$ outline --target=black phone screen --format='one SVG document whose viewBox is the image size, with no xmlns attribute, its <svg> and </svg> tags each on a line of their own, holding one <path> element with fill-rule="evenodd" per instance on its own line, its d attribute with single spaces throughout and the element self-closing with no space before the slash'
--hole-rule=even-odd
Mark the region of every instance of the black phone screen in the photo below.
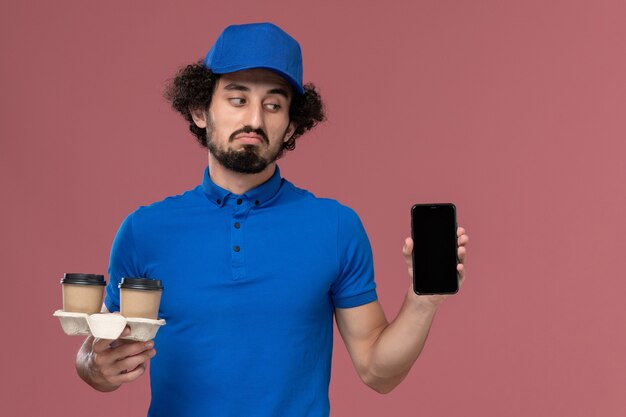
<svg viewBox="0 0 626 417">
<path fill-rule="evenodd" d="M 413 284 L 414 292 L 418 294 L 449 294 L 458 292 L 456 217 L 456 209 L 454 205 L 449 203 L 441 203 L 437 204 L 417 204 L 412 207 L 411 214 L 413 247 Z"/>
</svg>

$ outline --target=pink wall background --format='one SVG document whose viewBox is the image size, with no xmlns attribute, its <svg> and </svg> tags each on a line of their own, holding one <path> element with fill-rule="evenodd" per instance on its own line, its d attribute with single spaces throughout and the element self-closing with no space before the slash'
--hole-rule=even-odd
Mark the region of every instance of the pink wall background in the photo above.
<svg viewBox="0 0 626 417">
<path fill-rule="evenodd" d="M 624 290 L 626 109 L 626 4 L 622 1 L 405 1 L 229 2 L 83 2 L 3 2 L 0 6 L 1 84 L 0 155 L 2 291 L 0 408 L 3 416 L 144 416 L 150 397 L 147 377 L 110 394 L 95 393 L 76 376 L 72 362 L 82 339 L 65 336 L 52 312 L 61 306 L 60 278 L 65 271 L 106 272 L 111 241 L 123 217 L 137 207 L 196 186 L 200 180 L 207 157 L 161 97 L 164 82 L 181 66 L 203 56 L 226 24 L 272 20 L 299 40 L 304 50 L 305 80 L 317 83 L 327 104 L 328 122 L 299 140 L 298 148 L 279 164 L 286 178 L 320 195 L 339 199 L 359 212 L 373 244 L 380 298 L 389 318 L 395 317 L 409 283 L 401 253 L 402 239 L 409 234 L 409 208 L 415 202 L 451 201 L 457 204 L 459 221 L 470 233 L 467 282 L 461 293 L 441 307 L 424 352 L 406 381 L 388 396 L 380 396 L 360 383 L 339 337 L 336 342 L 331 389 L 332 416 L 626 416 L 626 330 L 623 299 Z"/>
</svg>

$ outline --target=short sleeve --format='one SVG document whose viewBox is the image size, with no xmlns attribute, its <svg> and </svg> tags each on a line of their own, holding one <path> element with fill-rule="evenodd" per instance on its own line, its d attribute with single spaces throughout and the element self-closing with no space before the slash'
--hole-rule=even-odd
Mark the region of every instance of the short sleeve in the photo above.
<svg viewBox="0 0 626 417">
<path fill-rule="evenodd" d="M 373 260 L 371 246 L 363 226 L 358 216 L 351 208 L 339 205 L 337 246 L 339 265 L 339 275 L 330 288 L 334 305 L 339 308 L 351 308 L 377 300 L 377 296 L 375 288 Z"/>
<path fill-rule="evenodd" d="M 122 277 L 141 277 L 140 270 L 135 243 L 133 227 L 133 219 L 136 212 L 130 214 L 122 223 L 115 237 L 112 245 L 108 272 L 109 276 L 109 282 L 106 288 L 105 305 L 110 312 L 119 311 L 120 309 L 119 290 L 118 286 L 121 281 Z"/>
</svg>

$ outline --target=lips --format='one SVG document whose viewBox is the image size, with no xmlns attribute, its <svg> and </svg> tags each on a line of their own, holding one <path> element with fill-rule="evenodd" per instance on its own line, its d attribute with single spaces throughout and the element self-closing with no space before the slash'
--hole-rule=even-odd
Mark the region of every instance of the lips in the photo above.
<svg viewBox="0 0 626 417">
<path fill-rule="evenodd" d="M 242 143 L 249 144 L 257 144 L 262 143 L 264 142 L 263 138 L 257 135 L 251 135 L 247 134 L 245 135 L 241 135 L 236 137 L 235 140 L 236 140 Z"/>
<path fill-rule="evenodd" d="M 244 144 L 257 144 L 264 143 L 269 146 L 269 141 L 265 132 L 260 128 L 254 129 L 250 126 L 244 126 L 244 127 L 232 133 L 229 138 L 229 142 L 233 142 L 237 141 Z"/>
</svg>

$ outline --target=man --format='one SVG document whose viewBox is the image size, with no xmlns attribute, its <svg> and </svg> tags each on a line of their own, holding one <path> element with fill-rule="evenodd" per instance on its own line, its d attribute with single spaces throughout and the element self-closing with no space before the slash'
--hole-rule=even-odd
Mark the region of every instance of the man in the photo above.
<svg viewBox="0 0 626 417">
<path fill-rule="evenodd" d="M 295 139 L 324 118 L 321 100 L 312 83 L 302 86 L 302 64 L 299 44 L 277 26 L 265 23 L 227 27 L 203 62 L 182 69 L 165 93 L 175 109 L 182 113 L 200 144 L 208 149 L 208 163 L 201 186 L 134 211 L 124 220 L 113 243 L 105 303 L 106 311 L 119 311 L 119 283 L 122 277 L 145 277 L 163 280 L 164 288 L 159 316 L 168 322 L 149 343 L 87 339 L 76 357 L 78 374 L 99 391 L 111 391 L 140 377 L 151 359 L 151 416 L 329 416 L 328 394 L 334 317 L 358 374 L 365 383 L 380 393 L 387 393 L 402 381 L 421 351 L 435 313 L 445 296 L 418 296 L 409 288 L 398 317 L 389 325 L 376 296 L 370 244 L 356 212 L 333 200 L 321 199 L 281 178 L 276 159 L 295 147 Z M 459 277 L 463 281 L 466 233 L 459 227 Z M 412 240 L 407 238 L 403 251 L 411 275 Z"/>
</svg>

